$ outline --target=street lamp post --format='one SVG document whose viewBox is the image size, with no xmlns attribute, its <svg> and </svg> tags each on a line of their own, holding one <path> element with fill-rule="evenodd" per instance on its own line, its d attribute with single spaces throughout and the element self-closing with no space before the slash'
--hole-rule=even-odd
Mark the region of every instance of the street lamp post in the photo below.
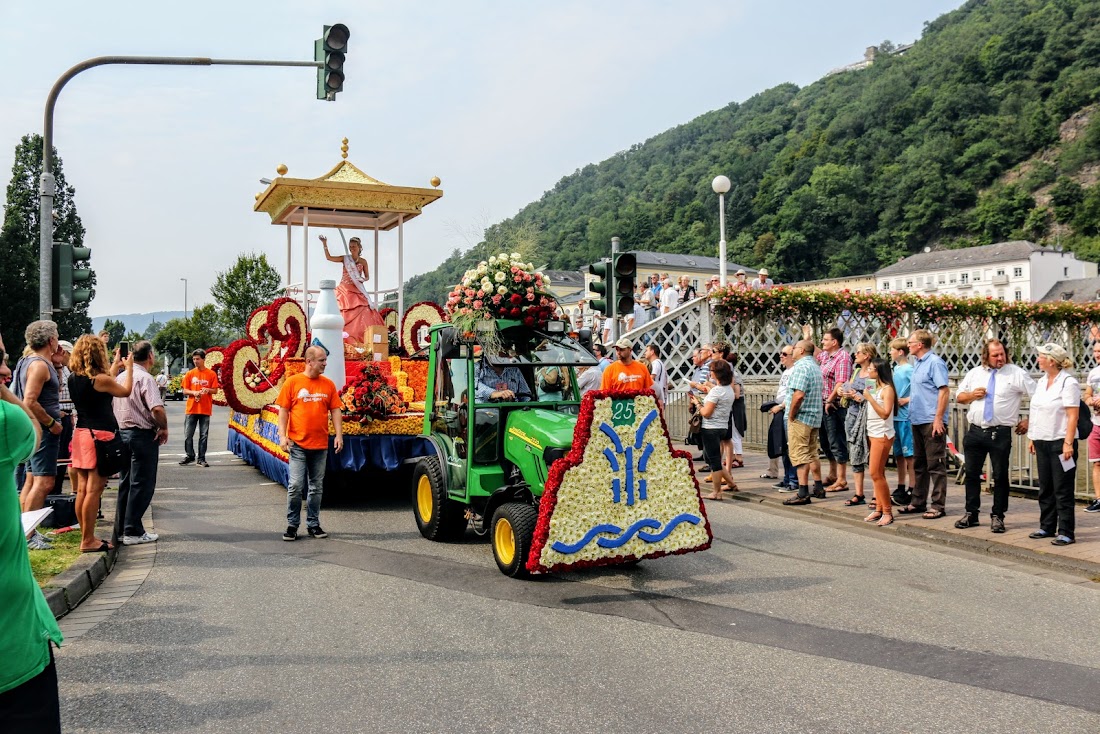
<svg viewBox="0 0 1100 734">
<path fill-rule="evenodd" d="M 188 319 L 188 300 L 187 296 L 188 278 L 179 278 L 184 284 L 184 319 Z M 184 368 L 187 363 L 187 344 L 185 338 L 183 348 L 182 364 Z"/>
<path fill-rule="evenodd" d="M 720 287 L 725 288 L 727 284 L 727 249 L 724 196 L 731 188 L 731 183 L 729 178 L 723 175 L 719 175 L 712 180 L 712 190 L 719 195 L 720 238 L 719 247 L 719 253 Z"/>
</svg>

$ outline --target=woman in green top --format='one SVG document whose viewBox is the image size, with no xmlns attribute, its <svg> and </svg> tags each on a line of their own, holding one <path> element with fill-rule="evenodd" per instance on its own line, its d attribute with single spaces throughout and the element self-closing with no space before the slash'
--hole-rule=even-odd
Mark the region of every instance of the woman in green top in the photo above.
<svg viewBox="0 0 1100 734">
<path fill-rule="evenodd" d="M 61 732 L 57 681 L 50 643 L 61 645 L 62 635 L 31 570 L 14 478 L 15 466 L 29 457 L 36 449 L 40 435 L 37 426 L 21 403 L 6 386 L 0 384 L 0 601 L 0 723 L 7 731 Z"/>
</svg>

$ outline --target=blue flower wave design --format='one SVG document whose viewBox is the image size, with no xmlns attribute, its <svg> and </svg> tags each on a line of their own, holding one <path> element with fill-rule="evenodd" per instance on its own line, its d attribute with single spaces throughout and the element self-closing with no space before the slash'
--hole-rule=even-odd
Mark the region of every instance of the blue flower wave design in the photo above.
<svg viewBox="0 0 1100 734">
<path fill-rule="evenodd" d="M 599 538 L 595 541 L 600 547 L 613 549 L 623 546 L 637 534 L 638 538 L 649 543 L 659 542 L 665 538 L 679 525 L 686 522 L 696 525 L 702 521 L 700 517 L 690 513 L 682 513 L 672 518 L 662 529 L 660 521 L 650 518 L 640 519 L 624 530 L 612 524 L 600 524 L 588 530 L 580 540 L 572 544 L 555 541 L 550 547 L 555 551 L 565 554 L 575 553 L 585 547 L 600 535 L 607 534 L 617 534 L 617 537 L 607 538 Z M 655 533 L 647 532 L 647 529 L 659 530 Z"/>
</svg>

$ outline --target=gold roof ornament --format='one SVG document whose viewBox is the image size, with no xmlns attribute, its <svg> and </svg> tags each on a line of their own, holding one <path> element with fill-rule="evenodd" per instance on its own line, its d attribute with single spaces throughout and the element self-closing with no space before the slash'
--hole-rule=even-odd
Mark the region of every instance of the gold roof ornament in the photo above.
<svg viewBox="0 0 1100 734">
<path fill-rule="evenodd" d="M 390 185 L 368 175 L 347 160 L 349 139 L 343 138 L 341 146 L 341 162 L 321 177 L 314 179 L 284 178 L 288 169 L 281 163 L 277 169 L 280 175 L 259 194 L 254 207 L 255 211 L 267 213 L 273 224 L 303 224 L 307 208 L 309 227 L 337 227 L 388 230 L 395 228 L 402 219 L 406 221 L 420 214 L 423 208 L 443 195 L 438 177 L 432 179 L 433 188 L 403 187 Z"/>
</svg>

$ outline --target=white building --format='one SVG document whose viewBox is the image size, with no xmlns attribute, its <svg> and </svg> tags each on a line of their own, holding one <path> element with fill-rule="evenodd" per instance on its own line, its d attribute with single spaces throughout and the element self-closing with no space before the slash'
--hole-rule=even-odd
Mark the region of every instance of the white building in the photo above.
<svg viewBox="0 0 1100 734">
<path fill-rule="evenodd" d="M 1046 295 L 1057 282 L 1072 279 L 1098 277 L 1097 263 L 1079 260 L 1074 253 L 1043 247 L 1028 241 L 1013 241 L 969 248 L 923 252 L 906 258 L 875 273 L 878 293 L 910 292 L 926 295 L 950 295 L 964 297 L 989 297 L 1011 301 L 1036 301 Z"/>
</svg>

